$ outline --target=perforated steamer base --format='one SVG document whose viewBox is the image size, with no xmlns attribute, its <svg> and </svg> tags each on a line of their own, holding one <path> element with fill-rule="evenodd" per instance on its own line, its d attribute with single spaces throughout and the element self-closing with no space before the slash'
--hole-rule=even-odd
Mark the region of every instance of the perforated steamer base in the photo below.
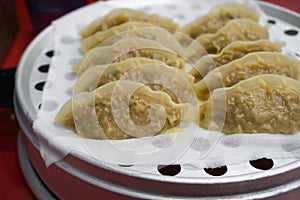
<svg viewBox="0 0 300 200">
<path fill-rule="evenodd" d="M 272 168 L 268 170 L 261 170 L 256 164 L 248 162 L 215 170 L 196 170 L 186 166 L 172 166 L 159 171 L 157 166 L 122 166 L 97 163 L 90 159 L 76 154 L 69 155 L 65 159 L 46 168 L 38 150 L 38 144 L 36 136 L 31 127 L 40 106 L 43 86 L 46 81 L 50 58 L 59 52 L 52 52 L 53 31 L 52 27 L 48 27 L 29 46 L 21 59 L 16 76 L 16 89 L 15 108 L 17 117 L 21 127 L 21 133 L 26 151 L 34 169 L 43 181 L 55 195 L 62 199 L 76 199 L 80 198 L 91 199 L 97 199 L 106 197 L 110 199 L 125 199 L 131 197 L 147 199 L 192 199 L 196 198 L 241 199 L 254 199 L 270 197 L 279 199 L 286 198 L 299 194 L 296 189 L 300 187 L 300 161 L 293 159 L 278 160 L 274 159 L 266 162 L 265 168 Z M 295 46 L 293 53 L 299 57 L 300 47 L 298 29 L 291 30 L 290 25 L 300 27 L 300 15 L 270 4 L 260 2 L 264 11 L 270 16 L 269 22 L 282 29 L 285 33 L 284 41 Z M 33 190 L 40 190 L 38 187 L 32 187 Z M 173 17 L 179 17 L 175 12 Z M 41 194 L 36 191 L 35 194 Z"/>
</svg>

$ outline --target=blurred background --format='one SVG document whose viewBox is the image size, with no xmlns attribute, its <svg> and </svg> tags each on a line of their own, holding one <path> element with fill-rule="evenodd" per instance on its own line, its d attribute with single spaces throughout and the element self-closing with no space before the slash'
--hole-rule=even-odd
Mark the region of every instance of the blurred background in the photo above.
<svg viewBox="0 0 300 200">
<path fill-rule="evenodd" d="M 55 19 L 70 11 L 82 6 L 95 2 L 97 0 L 13 0 L 0 0 L 0 69 L 12 69 L 16 67 L 21 56 L 25 48 L 35 36 Z M 3 200 L 20 200 L 18 199 L 27 200 L 35 199 L 24 179 L 19 166 L 17 155 L 17 140 L 18 126 L 12 108 L 0 108 L 0 187 L 0 199 Z M 300 13 L 300 0 L 264 0 L 276 4 Z M 5 90 L 8 86 L 5 82 L 0 85 L 0 92 L 2 86 Z M 7 76 L 7 71 L 3 72 L 0 72 L 0 76 Z M 0 94 L 0 102 L 3 95 Z"/>
</svg>

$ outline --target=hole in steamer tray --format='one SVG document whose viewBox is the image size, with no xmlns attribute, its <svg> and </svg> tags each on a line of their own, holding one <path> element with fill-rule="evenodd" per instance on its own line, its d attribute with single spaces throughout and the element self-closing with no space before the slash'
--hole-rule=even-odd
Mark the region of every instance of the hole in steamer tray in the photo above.
<svg viewBox="0 0 300 200">
<path fill-rule="evenodd" d="M 262 158 L 260 159 L 249 161 L 250 165 L 257 169 L 264 170 L 268 170 L 272 168 L 274 164 L 274 163 L 272 159 Z"/>
<path fill-rule="evenodd" d="M 298 34 L 298 31 L 296 30 L 291 29 L 289 30 L 284 31 L 285 34 L 290 36 L 294 36 Z"/>
<path fill-rule="evenodd" d="M 179 165 L 158 165 L 158 167 L 157 168 L 159 173 L 163 175 L 170 176 L 174 176 L 178 174 L 181 170 L 181 166 Z"/>
<path fill-rule="evenodd" d="M 38 70 L 43 73 L 48 73 L 50 65 L 48 64 L 44 64 L 46 65 L 42 65 L 38 67 Z"/>
<path fill-rule="evenodd" d="M 213 168 L 204 168 L 204 171 L 208 174 L 212 176 L 220 176 L 224 175 L 227 171 L 227 166 L 221 166 L 223 167 Z"/>
<path fill-rule="evenodd" d="M 54 50 L 49 50 L 51 51 L 46 52 L 46 56 L 51 58 L 52 57 L 54 56 Z"/>
<path fill-rule="evenodd" d="M 127 165 L 119 164 L 120 167 L 132 167 L 134 165 Z"/>
<path fill-rule="evenodd" d="M 40 82 L 36 84 L 34 85 L 36 86 L 34 86 L 36 90 L 42 91 L 43 90 L 45 85 L 45 81 L 41 81 L 43 82 Z"/>
<path fill-rule="evenodd" d="M 271 19 L 270 19 L 266 21 L 270 24 L 276 24 L 276 21 Z"/>
</svg>

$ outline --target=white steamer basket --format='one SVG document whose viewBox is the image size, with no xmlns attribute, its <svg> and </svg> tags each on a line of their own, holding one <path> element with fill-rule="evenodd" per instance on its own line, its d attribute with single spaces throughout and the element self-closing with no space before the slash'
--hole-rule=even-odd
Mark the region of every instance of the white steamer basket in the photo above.
<svg viewBox="0 0 300 200">
<path fill-rule="evenodd" d="M 123 166 L 94 163 L 91 159 L 72 153 L 60 161 L 47 168 L 39 152 L 37 136 L 32 129 L 33 122 L 36 117 L 41 101 L 43 82 L 46 82 L 48 65 L 50 63 L 51 51 L 53 47 L 53 27 L 48 27 L 32 41 L 23 55 L 18 67 L 16 78 L 16 86 L 14 103 L 16 115 L 20 125 L 19 148 L 19 158 L 23 172 L 28 183 L 36 196 L 40 199 L 128 199 L 136 198 L 147 199 L 256 199 L 264 198 L 283 199 L 295 198 L 300 195 L 300 161 L 295 159 L 270 159 L 262 163 L 258 161 L 254 164 L 249 162 L 213 170 L 191 170 L 180 165 L 166 167 L 162 172 L 157 171 L 158 166 L 144 166 L 148 173 L 134 172 L 135 166 Z M 300 28 L 300 16 L 296 13 L 268 3 L 258 2 L 265 12 L 276 25 L 289 24 Z M 272 168 L 267 170 L 256 169 L 253 165 L 263 164 L 262 168 Z M 299 52 L 300 41 L 295 49 Z M 292 52 L 297 56 L 297 52 Z"/>
</svg>

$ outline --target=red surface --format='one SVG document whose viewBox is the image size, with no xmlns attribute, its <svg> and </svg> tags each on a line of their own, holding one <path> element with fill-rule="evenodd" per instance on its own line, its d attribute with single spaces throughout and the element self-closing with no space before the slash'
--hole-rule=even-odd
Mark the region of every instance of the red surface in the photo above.
<svg viewBox="0 0 300 200">
<path fill-rule="evenodd" d="M 18 126 L 13 114 L 13 109 L 0 109 L 0 179 L 0 200 L 12 200 L 10 199 L 18 200 L 20 199 L 25 200 L 35 199 L 27 185 L 20 170 L 17 155 L 17 134 Z M 24 0 L 15 0 L 16 4 L 16 7 L 19 19 L 20 29 L 9 51 L 5 60 L 0 68 L 1 69 L 12 67 L 17 65 L 23 51 L 35 35 L 34 29 L 31 23 Z M 265 1 L 274 3 L 290 9 L 300 13 L 300 1 L 296 0 L 265 0 Z M 96 1 L 94 0 L 87 0 L 88 3 Z"/>
<path fill-rule="evenodd" d="M 281 6 L 297 12 L 300 13 L 300 1 L 298 0 L 264 0 L 264 1 L 279 5 Z"/>
<path fill-rule="evenodd" d="M 19 166 L 17 154 L 17 142 L 16 137 L 18 128 L 17 123 L 14 117 L 12 109 L 0 109 L 0 160 L 1 158 L 0 165 L 0 199 L 6 200 L 11 199 L 20 199 L 27 200 L 34 199 L 33 195 L 27 186 Z M 18 18 L 23 20 L 19 22 L 20 28 L 15 40 L 10 49 L 1 67 L 2 68 L 8 68 L 12 66 L 16 66 L 21 55 L 23 51 L 26 46 L 34 36 L 33 29 L 31 25 L 30 20 L 27 14 L 27 10 L 23 1 L 16 1 L 19 2 L 15 4 L 17 9 Z"/>
</svg>

